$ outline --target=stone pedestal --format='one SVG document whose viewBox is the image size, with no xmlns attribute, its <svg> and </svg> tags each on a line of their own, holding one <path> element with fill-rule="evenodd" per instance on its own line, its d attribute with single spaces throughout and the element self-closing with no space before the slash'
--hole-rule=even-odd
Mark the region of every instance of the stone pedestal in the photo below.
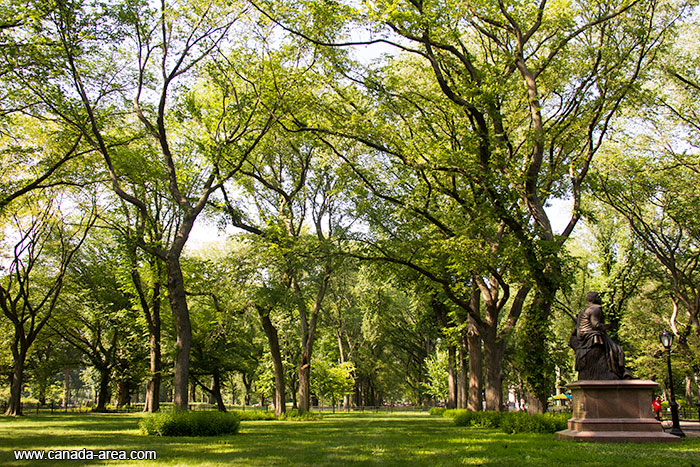
<svg viewBox="0 0 700 467">
<path fill-rule="evenodd" d="M 649 380 L 628 380 L 600 381 L 584 380 L 566 385 L 572 391 L 573 415 L 568 424 L 568 429 L 557 433 L 557 438 L 561 440 L 599 442 L 678 442 L 680 438 L 664 432 L 661 423 L 654 418 L 652 406 L 652 392 L 659 384 Z"/>
</svg>

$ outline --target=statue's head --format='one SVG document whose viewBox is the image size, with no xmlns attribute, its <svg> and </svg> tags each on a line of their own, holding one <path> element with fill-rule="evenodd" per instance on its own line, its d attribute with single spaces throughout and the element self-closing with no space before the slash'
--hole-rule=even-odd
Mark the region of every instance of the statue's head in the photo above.
<svg viewBox="0 0 700 467">
<path fill-rule="evenodd" d="M 593 291 L 586 293 L 586 301 L 589 303 L 594 304 L 601 305 L 602 303 L 601 299 L 598 293 L 594 291 Z"/>
</svg>

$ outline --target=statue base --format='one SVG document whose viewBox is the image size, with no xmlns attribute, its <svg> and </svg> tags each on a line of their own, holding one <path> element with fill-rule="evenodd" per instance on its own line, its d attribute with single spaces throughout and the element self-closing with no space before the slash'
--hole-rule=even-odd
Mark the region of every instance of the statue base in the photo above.
<svg viewBox="0 0 700 467">
<path fill-rule="evenodd" d="M 568 424 L 568 429 L 557 432 L 557 440 L 596 442 L 630 442 L 635 443 L 658 442 L 678 442 L 681 438 L 664 432 L 660 421 L 654 418 L 652 408 L 652 394 L 658 383 L 648 380 L 621 380 L 607 381 L 581 380 L 566 386 L 572 391 L 573 415 Z"/>
</svg>

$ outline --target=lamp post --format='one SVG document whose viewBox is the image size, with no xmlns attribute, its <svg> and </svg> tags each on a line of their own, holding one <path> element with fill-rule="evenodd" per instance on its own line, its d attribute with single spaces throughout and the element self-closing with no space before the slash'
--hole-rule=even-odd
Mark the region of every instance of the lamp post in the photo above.
<svg viewBox="0 0 700 467">
<path fill-rule="evenodd" d="M 673 385 L 671 365 L 671 347 L 673 343 L 673 334 L 666 330 L 660 335 L 660 340 L 666 351 L 667 355 L 667 363 L 669 380 L 670 398 L 669 405 L 671 409 L 672 421 L 672 427 L 669 433 L 680 437 L 686 437 L 680 427 L 678 411 L 678 405 L 675 399 L 674 385 Z"/>
</svg>

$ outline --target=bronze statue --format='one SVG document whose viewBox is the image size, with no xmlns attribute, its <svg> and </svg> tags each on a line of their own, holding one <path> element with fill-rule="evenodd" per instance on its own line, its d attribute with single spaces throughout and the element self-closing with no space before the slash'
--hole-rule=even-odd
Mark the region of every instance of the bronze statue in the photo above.
<svg viewBox="0 0 700 467">
<path fill-rule="evenodd" d="M 608 380 L 631 379 L 635 378 L 625 368 L 625 359 L 623 349 L 604 332 L 612 326 L 604 322 L 600 297 L 597 292 L 590 292 L 586 294 L 587 307 L 578 314 L 576 326 L 571 335 L 569 343 L 575 352 L 576 358 L 575 368 L 579 373 L 579 380 Z"/>
</svg>

